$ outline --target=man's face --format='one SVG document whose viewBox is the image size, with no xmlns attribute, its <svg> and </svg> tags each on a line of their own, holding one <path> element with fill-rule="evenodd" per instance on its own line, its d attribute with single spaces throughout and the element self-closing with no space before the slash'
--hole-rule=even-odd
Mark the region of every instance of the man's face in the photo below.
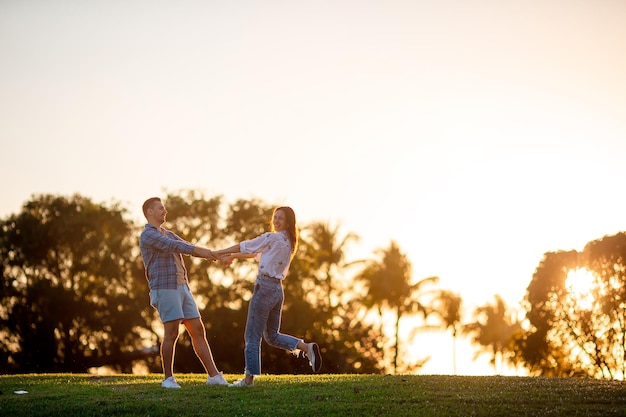
<svg viewBox="0 0 626 417">
<path fill-rule="evenodd" d="M 153 203 L 152 207 L 149 209 L 149 213 L 152 218 L 157 221 L 161 224 L 165 222 L 167 211 L 161 201 L 160 201 Z"/>
</svg>

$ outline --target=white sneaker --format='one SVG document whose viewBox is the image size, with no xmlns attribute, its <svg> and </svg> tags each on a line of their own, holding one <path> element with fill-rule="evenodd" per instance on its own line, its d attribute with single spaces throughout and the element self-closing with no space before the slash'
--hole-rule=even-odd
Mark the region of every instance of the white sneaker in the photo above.
<svg viewBox="0 0 626 417">
<path fill-rule="evenodd" d="M 245 381 L 245 377 L 244 379 L 237 380 L 237 381 L 229 386 L 234 387 L 253 387 L 255 383 L 249 384 L 248 385 Z"/>
<path fill-rule="evenodd" d="M 173 376 L 171 376 L 161 382 L 161 387 L 166 388 L 180 388 L 182 387 L 178 384 Z"/>
<path fill-rule="evenodd" d="M 313 372 L 317 373 L 321 369 L 322 361 L 321 353 L 319 347 L 316 343 L 310 343 L 307 353 L 307 357 L 309 358 L 309 364 L 311 365 Z"/>
<path fill-rule="evenodd" d="M 224 378 L 222 372 L 219 372 L 219 373 L 212 377 L 210 375 L 207 379 L 206 384 L 209 385 L 224 385 L 228 386 L 232 385 L 228 383 Z"/>
</svg>

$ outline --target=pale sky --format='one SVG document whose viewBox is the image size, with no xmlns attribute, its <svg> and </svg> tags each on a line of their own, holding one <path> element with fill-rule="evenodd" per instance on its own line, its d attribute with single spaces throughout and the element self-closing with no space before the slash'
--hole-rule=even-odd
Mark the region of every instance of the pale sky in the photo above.
<svg viewBox="0 0 626 417">
<path fill-rule="evenodd" d="M 363 241 L 352 250 L 355 257 L 364 257 L 396 240 L 412 262 L 416 279 L 437 274 L 441 286 L 460 293 L 469 307 L 491 301 L 496 293 L 516 307 L 545 251 L 581 249 L 587 242 L 626 230 L 624 181 L 626 173 L 626 4 L 624 0 L 292 1 L 108 1 L 0 0 L 0 141 L 3 154 L 0 217 L 18 212 L 34 193 L 81 194 L 99 202 L 121 201 L 141 223 L 140 206 L 147 197 L 185 188 L 233 199 L 258 197 L 270 203 L 292 205 L 302 223 L 319 220 L 342 224 L 342 229 L 360 234 Z"/>
</svg>

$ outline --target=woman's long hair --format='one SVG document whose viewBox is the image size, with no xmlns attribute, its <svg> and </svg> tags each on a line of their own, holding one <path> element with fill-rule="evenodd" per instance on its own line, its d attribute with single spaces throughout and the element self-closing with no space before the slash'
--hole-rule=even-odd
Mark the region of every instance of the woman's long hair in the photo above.
<svg viewBox="0 0 626 417">
<path fill-rule="evenodd" d="M 291 245 L 291 258 L 293 258 L 296 252 L 298 244 L 298 231 L 296 223 L 296 218 L 295 213 L 292 208 L 286 206 L 282 206 L 274 209 L 272 216 L 272 220 L 276 211 L 283 211 L 287 222 L 287 226 L 286 231 L 289 237 Z M 273 221 L 271 223 L 272 232 L 274 230 Z"/>
</svg>

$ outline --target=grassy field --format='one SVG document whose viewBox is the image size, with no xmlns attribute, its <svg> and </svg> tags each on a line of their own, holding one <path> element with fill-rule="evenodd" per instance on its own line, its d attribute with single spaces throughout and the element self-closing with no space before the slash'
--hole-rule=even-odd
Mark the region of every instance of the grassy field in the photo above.
<svg viewBox="0 0 626 417">
<path fill-rule="evenodd" d="M 126 375 L 104 376 L 65 374 L 46 374 L 42 375 L 0 375 L 0 416 L 7 416 L 234 416 L 462 416 L 626 416 L 626 382 L 583 379 L 557 379 L 514 377 L 333 375 L 287 375 L 258 377 L 254 388 L 237 388 L 205 386 L 205 375 L 187 374 L 176 376 L 183 389 L 168 390 L 160 388 L 161 375 L 139 376 Z M 228 375 L 226 379 L 232 382 L 236 376 Z"/>
</svg>

